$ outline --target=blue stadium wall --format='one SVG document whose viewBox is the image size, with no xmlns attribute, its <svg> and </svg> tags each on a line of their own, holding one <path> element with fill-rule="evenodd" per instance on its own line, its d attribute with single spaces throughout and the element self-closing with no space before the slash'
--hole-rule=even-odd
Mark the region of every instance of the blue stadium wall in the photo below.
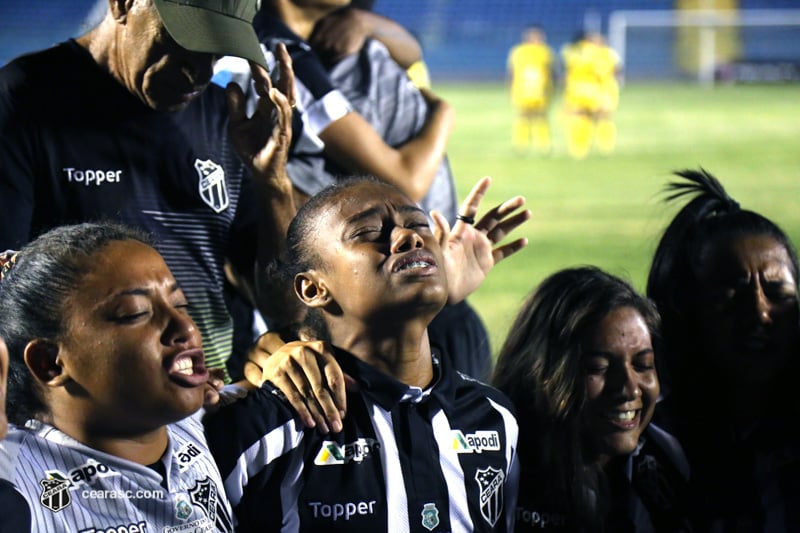
<svg viewBox="0 0 800 533">
<path fill-rule="evenodd" d="M 556 49 L 571 39 L 574 34 L 588 22 L 606 33 L 609 12 L 623 9 L 672 9 L 674 0 L 375 0 L 374 10 L 400 22 L 418 36 L 423 45 L 426 58 L 434 80 L 502 80 L 505 76 L 505 63 L 508 49 L 518 40 L 524 25 L 537 22 L 545 28 L 551 45 Z M 0 0 L 0 65 L 22 53 L 43 48 L 85 32 L 90 12 L 103 2 L 92 0 Z M 636 46 L 629 47 L 627 59 L 627 78 L 667 78 L 679 75 L 675 70 L 671 43 L 674 37 L 672 30 L 657 30 L 635 40 Z M 742 30 L 743 57 L 752 58 L 800 60 L 800 28 L 790 30 L 760 31 L 753 39 L 747 37 L 750 30 Z M 800 7 L 798 0 L 739 0 L 742 9 L 787 9 Z"/>
<path fill-rule="evenodd" d="M 652 9 L 672 9 L 676 3 L 672 0 L 375 0 L 374 10 L 400 22 L 418 36 L 424 48 L 426 60 L 435 80 L 461 79 L 468 80 L 499 80 L 505 78 L 505 62 L 509 48 L 518 41 L 524 26 L 533 23 L 541 25 L 546 31 L 550 45 L 557 50 L 586 25 L 606 33 L 609 14 L 617 10 Z M 673 46 L 674 31 L 670 29 L 657 30 L 633 30 L 647 34 L 632 35 L 626 58 L 627 79 L 672 78 L 684 76 L 674 64 Z M 750 59 L 783 59 L 800 61 L 800 27 L 789 29 L 745 29 L 741 30 L 742 57 Z M 739 0 L 741 9 L 800 9 L 799 0 Z"/>
</svg>

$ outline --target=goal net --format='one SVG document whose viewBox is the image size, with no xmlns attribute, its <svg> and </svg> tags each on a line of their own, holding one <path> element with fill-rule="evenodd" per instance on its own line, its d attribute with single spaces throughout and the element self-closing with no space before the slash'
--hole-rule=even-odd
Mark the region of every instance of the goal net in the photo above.
<svg viewBox="0 0 800 533">
<path fill-rule="evenodd" d="M 721 81 L 759 82 L 800 81 L 800 9 L 786 9 L 764 10 L 752 9 L 748 10 L 622 10 L 610 12 L 608 22 L 609 43 L 623 58 L 627 77 L 648 78 L 692 78 L 706 86 Z"/>
</svg>

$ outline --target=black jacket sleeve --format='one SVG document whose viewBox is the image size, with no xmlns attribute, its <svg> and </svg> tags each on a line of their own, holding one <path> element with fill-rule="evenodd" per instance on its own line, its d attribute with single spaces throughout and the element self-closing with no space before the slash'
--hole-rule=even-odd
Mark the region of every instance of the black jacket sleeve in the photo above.
<svg viewBox="0 0 800 533">
<path fill-rule="evenodd" d="M 7 481 L 0 479 L 0 533 L 25 533 L 31 531 L 31 513 L 27 502 L 14 486 Z"/>
</svg>

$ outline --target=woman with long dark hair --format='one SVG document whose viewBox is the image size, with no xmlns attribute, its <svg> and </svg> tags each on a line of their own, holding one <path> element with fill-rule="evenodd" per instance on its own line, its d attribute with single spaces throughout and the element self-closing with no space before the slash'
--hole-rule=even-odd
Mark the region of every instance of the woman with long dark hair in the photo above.
<svg viewBox="0 0 800 533">
<path fill-rule="evenodd" d="M 800 526 L 800 444 L 794 422 L 800 414 L 794 383 L 798 368 L 798 258 L 787 234 L 767 217 L 741 207 L 725 190 L 718 180 L 705 171 L 685 170 L 677 173 L 683 180 L 669 184 L 669 201 L 691 198 L 668 225 L 658 245 L 649 275 L 647 293 L 656 303 L 663 318 L 666 369 L 669 391 L 665 402 L 670 426 L 685 447 L 692 469 L 692 497 L 700 531 L 796 531 Z"/>
<path fill-rule="evenodd" d="M 542 282 L 525 301 L 498 356 L 494 385 L 507 394 L 515 405 L 520 425 L 519 453 L 521 466 L 521 479 L 515 531 L 688 531 L 685 500 L 687 471 L 681 448 L 675 439 L 651 423 L 660 392 L 655 356 L 659 350 L 659 316 L 654 306 L 623 280 L 590 266 L 559 271 Z"/>
</svg>

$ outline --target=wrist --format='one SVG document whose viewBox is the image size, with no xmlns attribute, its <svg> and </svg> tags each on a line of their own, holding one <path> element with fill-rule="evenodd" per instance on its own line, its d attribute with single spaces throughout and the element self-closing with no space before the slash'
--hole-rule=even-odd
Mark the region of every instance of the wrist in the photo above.
<svg viewBox="0 0 800 533">
<path fill-rule="evenodd" d="M 282 196 L 286 195 L 292 198 L 293 192 L 293 185 L 289 178 L 285 168 L 285 164 L 275 164 L 266 169 L 250 169 L 253 175 L 257 190 L 263 194 L 271 196 L 278 194 Z"/>
</svg>

